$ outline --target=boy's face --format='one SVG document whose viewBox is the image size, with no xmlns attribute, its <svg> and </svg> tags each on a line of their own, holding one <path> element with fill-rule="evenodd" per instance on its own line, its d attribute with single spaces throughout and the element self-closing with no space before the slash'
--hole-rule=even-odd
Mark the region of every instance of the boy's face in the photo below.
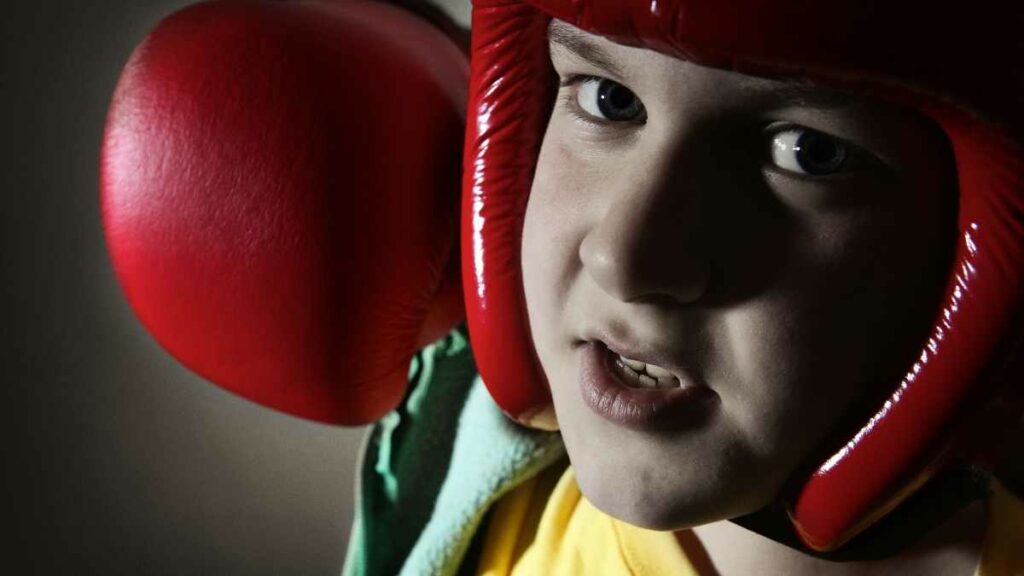
<svg viewBox="0 0 1024 576">
<path fill-rule="evenodd" d="M 675 529 L 750 513 L 776 498 L 787 478 L 821 448 L 850 407 L 897 384 L 918 351 L 938 305 L 951 253 L 954 199 L 948 149 L 940 131 L 916 113 L 850 95 L 705 68 L 647 50 L 625 47 L 556 22 L 550 31 L 552 61 L 562 84 L 544 139 L 524 223 L 521 265 L 533 342 L 550 385 L 559 424 L 582 491 L 596 507 L 633 524 L 660 529 Z M 705 387 L 703 397 L 675 418 L 636 425 L 609 418 L 584 400 L 586 361 L 600 332 L 627 346 L 664 353 L 687 386 Z"/>
</svg>

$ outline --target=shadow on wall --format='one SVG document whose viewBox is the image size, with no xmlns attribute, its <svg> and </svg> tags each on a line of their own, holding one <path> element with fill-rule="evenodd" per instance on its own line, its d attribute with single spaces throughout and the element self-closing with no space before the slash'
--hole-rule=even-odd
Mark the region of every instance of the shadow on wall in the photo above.
<svg viewBox="0 0 1024 576">
<path fill-rule="evenodd" d="M 100 227 L 97 186 L 99 147 L 106 108 L 119 72 L 135 44 L 162 17 L 191 2 L 109 0 L 94 2 L 22 3 L 7 7 L 0 25 L 0 92 L 4 113 L 2 209 L 0 213 L 0 303 L 3 307 L 0 335 L 0 381 L 4 384 L 13 439 L 6 453 L 8 526 L 17 536 L 11 540 L 7 563 L 30 568 L 23 573 L 321 575 L 339 572 L 351 522 L 353 468 L 364 429 L 342 429 L 307 422 L 267 410 L 217 389 L 189 372 L 158 347 L 133 316 L 113 276 Z M 444 2 L 463 20 L 468 16 L 468 2 Z"/>
</svg>

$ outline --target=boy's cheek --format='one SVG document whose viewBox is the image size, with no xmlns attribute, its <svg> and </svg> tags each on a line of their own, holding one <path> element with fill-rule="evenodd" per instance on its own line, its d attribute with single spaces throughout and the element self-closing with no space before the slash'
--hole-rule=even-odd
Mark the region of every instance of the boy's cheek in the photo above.
<svg viewBox="0 0 1024 576">
<path fill-rule="evenodd" d="M 707 378 L 722 400 L 723 417 L 758 459 L 779 461 L 780 454 L 803 451 L 810 446 L 823 424 L 837 415 L 844 386 L 841 378 L 830 378 L 814 366 L 829 361 L 822 357 L 821 338 L 810 338 L 802 329 L 810 320 L 791 303 L 781 298 L 764 297 L 745 302 L 722 314 L 716 321 L 709 344 L 713 352 L 706 361 Z"/>
<path fill-rule="evenodd" d="M 532 340 L 542 363 L 550 362 L 563 339 L 567 339 L 572 326 L 567 326 L 565 312 L 569 291 L 579 270 L 576 255 L 581 217 L 579 212 L 585 205 L 574 198 L 571 186 L 563 181 L 558 161 L 550 157 L 554 151 L 546 143 L 546 149 L 542 152 L 525 213 L 522 236 L 521 265 L 525 299 Z"/>
<path fill-rule="evenodd" d="M 543 158 L 544 151 L 538 162 L 546 161 L 552 162 L 568 177 L 599 182 L 622 167 L 623 158 L 634 146 L 635 142 L 632 138 L 613 137 L 607 134 L 579 128 L 580 121 L 564 117 L 552 118 L 546 137 L 552 153 L 550 158 Z"/>
</svg>

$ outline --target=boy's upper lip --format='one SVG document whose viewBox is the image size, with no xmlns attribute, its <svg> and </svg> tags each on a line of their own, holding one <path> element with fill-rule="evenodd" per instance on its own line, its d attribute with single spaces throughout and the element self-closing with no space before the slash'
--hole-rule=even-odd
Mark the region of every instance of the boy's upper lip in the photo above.
<svg viewBox="0 0 1024 576">
<path fill-rule="evenodd" d="M 660 346 L 654 343 L 633 341 L 614 336 L 610 331 L 600 326 L 588 326 L 582 331 L 581 338 L 577 345 L 587 342 L 600 341 L 611 351 L 621 356 L 634 360 L 659 366 L 669 371 L 684 387 L 688 384 L 706 386 L 702 379 L 698 379 L 698 375 L 692 366 L 684 364 L 685 353 L 670 346 Z"/>
</svg>

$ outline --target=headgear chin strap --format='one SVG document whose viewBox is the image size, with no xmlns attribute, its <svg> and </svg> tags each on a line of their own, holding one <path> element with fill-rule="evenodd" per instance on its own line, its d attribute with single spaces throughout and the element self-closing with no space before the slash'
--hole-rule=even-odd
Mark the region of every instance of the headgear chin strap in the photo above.
<svg viewBox="0 0 1024 576">
<path fill-rule="evenodd" d="M 550 426 L 550 393 L 532 345 L 519 267 L 522 224 L 542 135 L 553 98 L 546 32 L 552 17 L 620 43 L 643 47 L 708 66 L 779 79 L 800 79 L 892 100 L 918 108 L 941 127 L 952 144 L 959 188 L 958 245 L 940 312 L 916 360 L 883 403 L 850 438 L 836 445 L 785 503 L 794 529 L 805 546 L 819 552 L 837 549 L 901 503 L 947 466 L 968 417 L 1001 392 L 998 383 L 1013 380 L 1020 372 L 998 373 L 1020 331 L 1024 293 L 1024 158 L 1022 120 L 1015 98 L 1022 90 L 1024 75 L 1016 61 L 1022 18 L 1011 9 L 965 10 L 932 4 L 925 14 L 916 6 L 855 0 L 820 3 L 772 0 L 528 0 L 475 0 L 473 13 L 472 74 L 463 182 L 462 245 L 463 275 L 467 316 L 478 368 L 493 397 L 508 415 L 527 425 Z"/>
</svg>

